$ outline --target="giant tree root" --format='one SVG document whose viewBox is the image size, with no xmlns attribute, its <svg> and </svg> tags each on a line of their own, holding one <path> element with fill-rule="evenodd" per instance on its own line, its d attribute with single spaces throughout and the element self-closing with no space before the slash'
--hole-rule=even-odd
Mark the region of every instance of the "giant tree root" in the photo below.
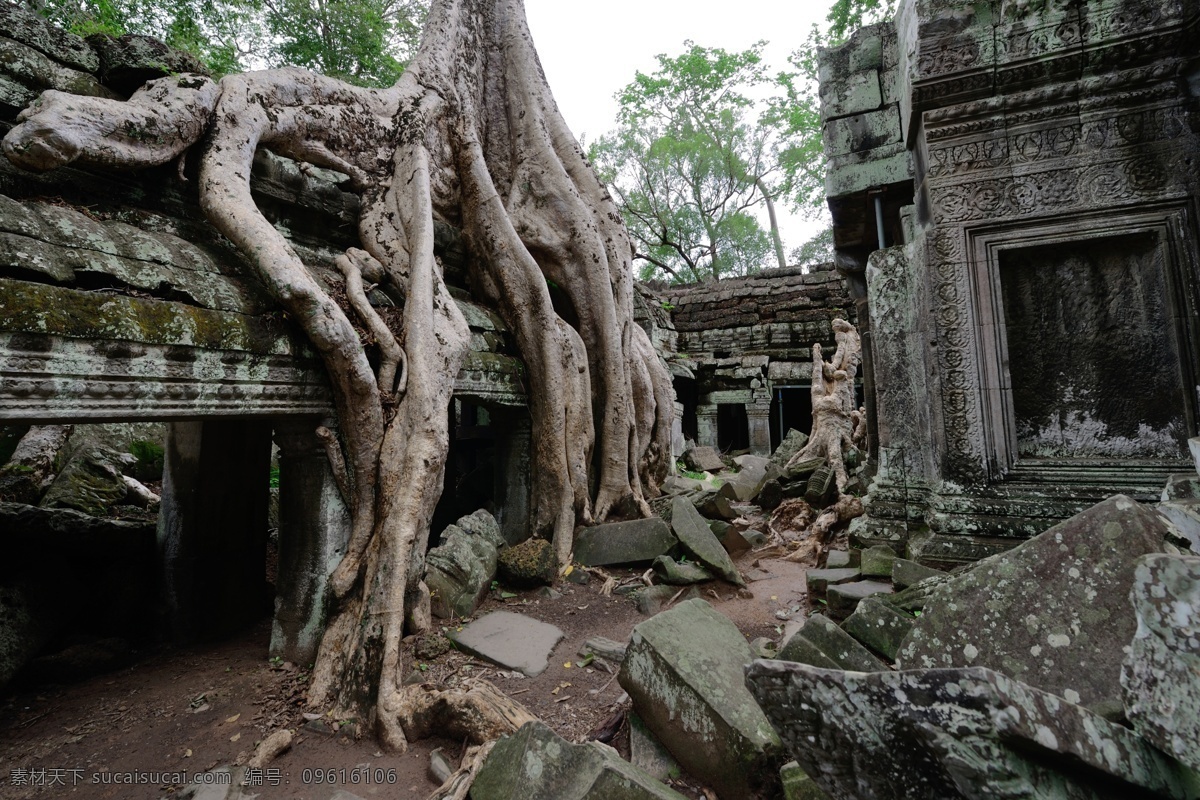
<svg viewBox="0 0 1200 800">
<path fill-rule="evenodd" d="M 460 767 L 446 779 L 442 786 L 429 795 L 427 800 L 466 800 L 479 770 L 490 754 L 496 742 L 493 740 L 477 746 L 469 747 L 463 756 Z"/>
</svg>

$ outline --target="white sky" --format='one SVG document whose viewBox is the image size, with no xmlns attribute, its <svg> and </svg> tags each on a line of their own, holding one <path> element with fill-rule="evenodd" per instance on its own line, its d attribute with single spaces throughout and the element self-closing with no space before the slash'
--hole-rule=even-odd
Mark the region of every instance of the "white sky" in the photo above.
<svg viewBox="0 0 1200 800">
<path fill-rule="evenodd" d="M 657 68 L 656 54 L 679 55 L 683 50 L 683 40 L 691 39 L 701 46 L 743 50 L 762 38 L 768 41 L 764 59 L 773 72 L 787 67 L 786 56 L 802 45 L 813 23 L 822 24 L 832 0 L 744 0 L 739 4 L 723 0 L 608 0 L 604 4 L 588 5 L 560 0 L 525 0 L 528 22 L 551 89 L 568 125 L 575 134 L 591 141 L 614 127 L 617 105 L 613 95 L 633 80 L 636 71 L 651 72 Z M 781 208 L 780 228 L 786 251 L 798 246 L 820 229 L 821 223 L 806 221 Z"/>
</svg>

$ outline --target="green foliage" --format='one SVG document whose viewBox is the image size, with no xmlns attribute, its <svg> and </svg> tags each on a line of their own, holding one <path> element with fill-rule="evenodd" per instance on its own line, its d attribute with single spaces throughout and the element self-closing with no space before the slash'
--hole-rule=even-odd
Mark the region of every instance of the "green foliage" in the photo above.
<svg viewBox="0 0 1200 800">
<path fill-rule="evenodd" d="M 832 262 L 835 258 L 833 232 L 832 226 L 828 226 L 799 247 L 793 249 L 789 255 L 789 264 L 794 266 L 811 267 Z"/>
<path fill-rule="evenodd" d="M 129 451 L 137 460 L 134 477 L 140 481 L 152 481 L 161 479 L 164 467 L 164 448 L 160 445 L 151 441 L 140 440 L 131 442 L 129 446 Z"/>
<path fill-rule="evenodd" d="M 771 236 L 757 220 L 754 210 L 779 192 L 771 183 L 775 172 L 770 131 L 757 122 L 752 94 L 771 82 L 761 62 L 762 41 L 741 53 L 702 47 L 689 41 L 679 56 L 658 55 L 659 69 L 650 75 L 640 73 L 616 96 L 620 104 L 616 130 L 594 142 L 589 153 L 601 176 L 613 190 L 635 243 L 638 258 L 644 260 L 643 279 L 667 275 L 678 282 L 750 273 L 767 261 L 773 247 Z"/>
<path fill-rule="evenodd" d="M 894 0 L 835 0 L 827 17 L 829 28 L 826 35 L 827 46 L 837 44 L 843 41 L 858 28 L 890 18 L 894 10 Z"/>
<path fill-rule="evenodd" d="M 272 464 L 270 468 L 269 483 L 270 488 L 278 488 L 280 485 L 280 468 L 278 464 Z"/>
</svg>

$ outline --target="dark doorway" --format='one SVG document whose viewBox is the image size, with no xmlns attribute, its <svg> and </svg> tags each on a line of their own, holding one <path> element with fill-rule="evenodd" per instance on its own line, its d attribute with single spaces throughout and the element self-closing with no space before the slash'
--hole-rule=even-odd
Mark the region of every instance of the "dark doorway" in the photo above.
<svg viewBox="0 0 1200 800">
<path fill-rule="evenodd" d="M 748 422 L 745 405 L 739 404 L 719 404 L 717 408 L 717 436 L 718 448 L 723 452 L 727 453 L 740 450 L 748 450 L 750 446 Z"/>
<path fill-rule="evenodd" d="M 488 408 L 457 398 L 451 405 L 451 439 L 442 495 L 434 513 L 430 529 L 430 546 L 436 546 L 438 536 L 445 527 L 481 508 L 486 508 L 494 512 L 496 435 Z"/>
<path fill-rule="evenodd" d="M 770 418 L 771 445 L 773 450 L 778 447 L 789 429 L 795 429 L 807 434 L 811 432 L 812 424 L 811 386 L 775 386 L 772 398 Z"/>
<path fill-rule="evenodd" d="M 677 401 L 683 406 L 683 413 L 681 422 L 683 437 L 694 442 L 698 439 L 697 411 L 698 395 L 695 379 L 676 376 L 673 381 Z"/>
</svg>

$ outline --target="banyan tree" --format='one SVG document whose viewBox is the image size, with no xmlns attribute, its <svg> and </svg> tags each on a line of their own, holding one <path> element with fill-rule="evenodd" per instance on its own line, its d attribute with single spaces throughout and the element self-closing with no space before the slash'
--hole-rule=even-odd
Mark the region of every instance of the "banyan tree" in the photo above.
<svg viewBox="0 0 1200 800">
<path fill-rule="evenodd" d="M 562 119 L 549 90 L 527 28 L 522 0 L 434 0 L 419 52 L 395 86 L 368 90 L 293 68 L 210 78 L 187 74 L 152 80 L 124 102 L 45 92 L 3 141 L 6 155 L 19 166 L 42 171 L 73 162 L 127 170 L 167 163 L 195 145 L 200 165 L 200 202 L 210 222 L 240 250 L 254 275 L 305 333 L 324 362 L 334 391 L 339 432 L 322 431 L 351 508 L 352 528 L 348 549 L 330 581 L 329 618 L 310 686 L 310 704 L 372 719 L 383 744 L 403 750 L 417 689 L 403 687 L 401 636 L 428 623 L 428 596 L 420 582 L 431 516 L 441 490 L 449 443 L 447 404 L 468 346 L 468 325 L 451 297 L 434 254 L 434 220 L 460 228 L 471 255 L 470 286 L 476 299 L 496 309 L 513 333 L 526 367 L 532 429 L 533 532 L 551 539 L 560 563 L 570 556 L 574 526 L 603 520 L 615 506 L 645 513 L 667 471 L 673 403 L 669 375 L 634 319 L 630 243 L 617 208 Z M 249 184 L 252 159 L 259 148 L 345 174 L 361 198 L 360 245 L 338 258 L 346 299 L 342 304 L 255 207 Z M 366 298 L 372 284 L 403 302 L 402 322 L 388 323 Z"/>
</svg>

